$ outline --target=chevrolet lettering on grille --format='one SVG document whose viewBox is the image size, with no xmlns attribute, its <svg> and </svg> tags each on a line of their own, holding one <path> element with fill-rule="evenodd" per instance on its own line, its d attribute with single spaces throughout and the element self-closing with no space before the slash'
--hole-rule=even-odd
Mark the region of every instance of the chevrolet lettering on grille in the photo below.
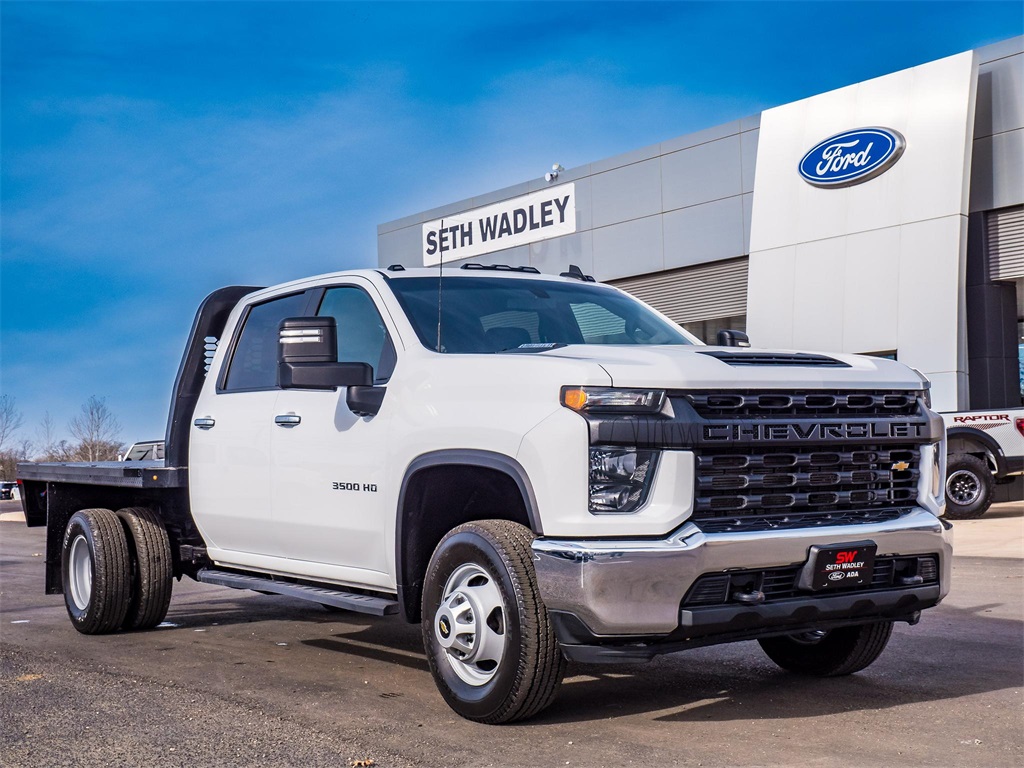
<svg viewBox="0 0 1024 768">
<path fill-rule="evenodd" d="M 749 423 L 707 424 L 703 426 L 703 441 L 725 443 L 762 441 L 861 440 L 868 438 L 925 438 L 928 434 L 928 424 L 923 422 L 872 421 L 868 422 L 835 423 L 819 422 L 791 423 Z"/>
</svg>

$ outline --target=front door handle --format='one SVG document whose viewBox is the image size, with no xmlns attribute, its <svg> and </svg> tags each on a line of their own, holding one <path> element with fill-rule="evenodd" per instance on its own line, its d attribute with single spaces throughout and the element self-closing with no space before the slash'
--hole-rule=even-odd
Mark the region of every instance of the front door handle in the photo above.
<svg viewBox="0 0 1024 768">
<path fill-rule="evenodd" d="M 283 414 L 275 416 L 275 424 L 284 427 L 292 427 L 299 424 L 302 418 L 298 415 L 293 413 L 288 414 Z"/>
<path fill-rule="evenodd" d="M 212 429 L 215 425 L 215 420 L 210 417 L 203 417 L 194 419 L 194 426 L 200 429 L 207 430 Z"/>
</svg>

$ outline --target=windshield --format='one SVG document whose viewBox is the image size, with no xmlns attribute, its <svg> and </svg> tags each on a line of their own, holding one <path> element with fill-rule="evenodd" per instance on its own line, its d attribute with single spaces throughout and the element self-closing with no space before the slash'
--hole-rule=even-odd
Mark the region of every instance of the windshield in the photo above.
<svg viewBox="0 0 1024 768">
<path fill-rule="evenodd" d="M 494 353 L 519 348 L 525 344 L 690 345 L 696 342 L 674 324 L 663 319 L 641 302 L 609 287 L 594 284 L 482 277 L 445 277 L 441 286 L 440 346 L 438 342 L 438 277 L 411 277 L 390 280 L 389 285 L 400 301 L 424 346 L 447 353 Z"/>
</svg>

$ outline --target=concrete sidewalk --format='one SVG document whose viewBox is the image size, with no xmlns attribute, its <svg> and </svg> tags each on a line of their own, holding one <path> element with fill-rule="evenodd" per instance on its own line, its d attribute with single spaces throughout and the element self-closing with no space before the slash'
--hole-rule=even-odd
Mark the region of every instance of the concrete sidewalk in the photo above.
<svg viewBox="0 0 1024 768">
<path fill-rule="evenodd" d="M 954 526 L 954 552 L 955 556 L 974 557 L 990 557 L 1024 559 L 1024 501 L 993 505 L 982 518 L 975 520 L 952 521 Z"/>
</svg>

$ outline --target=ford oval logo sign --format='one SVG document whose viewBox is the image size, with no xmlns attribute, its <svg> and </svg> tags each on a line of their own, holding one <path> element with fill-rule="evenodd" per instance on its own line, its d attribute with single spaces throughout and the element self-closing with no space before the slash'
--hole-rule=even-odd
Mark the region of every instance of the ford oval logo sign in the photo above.
<svg viewBox="0 0 1024 768">
<path fill-rule="evenodd" d="M 822 141 L 804 155 L 799 165 L 799 173 L 806 182 L 817 187 L 842 187 L 864 182 L 879 175 L 895 164 L 902 154 L 906 145 L 904 138 L 898 131 L 885 128 L 873 127 L 853 130 L 838 134 Z"/>
</svg>

